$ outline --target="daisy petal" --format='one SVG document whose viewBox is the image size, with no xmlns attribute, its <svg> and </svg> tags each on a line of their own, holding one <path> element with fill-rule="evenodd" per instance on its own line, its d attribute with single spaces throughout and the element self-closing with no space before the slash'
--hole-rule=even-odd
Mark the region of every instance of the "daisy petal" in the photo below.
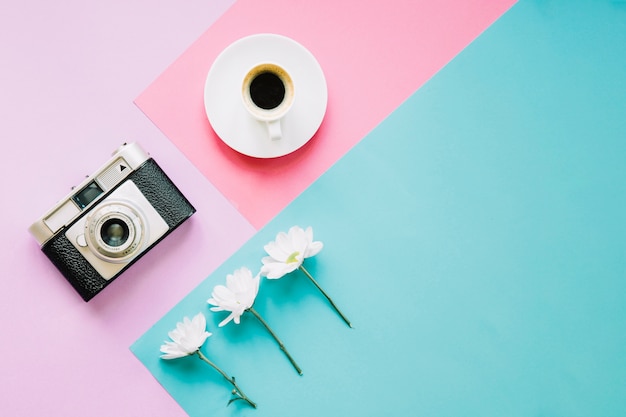
<svg viewBox="0 0 626 417">
<path fill-rule="evenodd" d="M 284 252 L 287 256 L 293 252 L 293 246 L 290 238 L 286 233 L 282 232 L 281 232 L 277 234 L 276 240 L 275 242 L 278 248 Z"/>
<path fill-rule="evenodd" d="M 293 263 L 289 264 L 283 263 L 273 263 L 264 265 L 261 269 L 261 275 L 265 276 L 270 279 L 277 279 L 281 278 L 285 275 L 292 272 L 299 267 L 299 263 Z"/>
<path fill-rule="evenodd" d="M 234 318 L 234 316 L 232 313 L 228 315 L 223 321 L 218 324 L 218 327 L 222 327 L 224 326 Z"/>
<path fill-rule="evenodd" d="M 304 258 L 308 258 L 317 255 L 323 248 L 323 243 L 320 241 L 315 241 L 317 242 L 312 242 L 307 246 L 307 250 L 305 251 Z"/>
<path fill-rule="evenodd" d="M 278 245 L 274 242 L 270 242 L 264 246 L 265 251 L 267 252 L 269 256 L 275 259 L 276 261 L 285 262 L 285 261 L 289 255 L 289 254 Z"/>
</svg>

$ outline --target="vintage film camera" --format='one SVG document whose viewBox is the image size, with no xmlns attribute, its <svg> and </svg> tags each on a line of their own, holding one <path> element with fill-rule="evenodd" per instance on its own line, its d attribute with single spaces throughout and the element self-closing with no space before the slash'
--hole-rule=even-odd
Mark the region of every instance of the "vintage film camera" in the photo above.
<svg viewBox="0 0 626 417">
<path fill-rule="evenodd" d="M 193 214 L 195 209 L 150 156 L 137 144 L 123 144 L 95 174 L 91 175 L 28 229 L 40 244 L 42 250 L 86 302 L 90 300 L 144 254 Z"/>
</svg>

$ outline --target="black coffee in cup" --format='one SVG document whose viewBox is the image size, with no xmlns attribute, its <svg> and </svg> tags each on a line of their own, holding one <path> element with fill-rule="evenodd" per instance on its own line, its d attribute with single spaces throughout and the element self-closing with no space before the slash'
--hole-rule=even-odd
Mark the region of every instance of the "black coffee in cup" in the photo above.
<svg viewBox="0 0 626 417">
<path fill-rule="evenodd" d="M 243 78 L 241 91 L 243 104 L 249 113 L 256 119 L 267 124 L 269 137 L 273 140 L 277 140 L 282 137 L 281 120 L 291 108 L 295 98 L 294 83 L 290 74 L 282 67 L 273 63 L 260 63 L 249 70 Z"/>
<path fill-rule="evenodd" d="M 250 91 L 250 97 L 255 105 L 263 109 L 269 110 L 278 107 L 282 102 L 285 96 L 285 86 L 279 76 L 273 72 L 268 71 L 260 73 L 254 77 L 250 83 L 249 89 Z"/>
</svg>

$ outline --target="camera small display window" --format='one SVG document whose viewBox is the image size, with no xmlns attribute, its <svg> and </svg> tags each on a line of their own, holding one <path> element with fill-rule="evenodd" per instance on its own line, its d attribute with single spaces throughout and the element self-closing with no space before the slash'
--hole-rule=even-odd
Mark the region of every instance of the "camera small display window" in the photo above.
<svg viewBox="0 0 626 417">
<path fill-rule="evenodd" d="M 95 182 L 91 182 L 84 188 L 82 190 L 72 197 L 72 199 L 78 206 L 82 210 L 104 192 Z"/>
</svg>

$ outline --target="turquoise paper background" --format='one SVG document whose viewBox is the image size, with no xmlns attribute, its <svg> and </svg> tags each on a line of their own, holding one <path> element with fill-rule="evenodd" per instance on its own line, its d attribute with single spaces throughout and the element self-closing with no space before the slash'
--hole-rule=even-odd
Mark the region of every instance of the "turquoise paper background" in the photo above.
<svg viewBox="0 0 626 417">
<path fill-rule="evenodd" d="M 132 351 L 191 416 L 319 416 L 323 415 L 624 416 L 626 409 L 626 2 L 615 1 L 575 2 L 521 1 L 409 99 L 133 345 Z M 255 307 L 279 334 L 305 373 L 300 378 L 262 327 L 249 315 L 240 324 L 216 328 L 225 315 L 210 312 L 206 303 L 212 288 L 240 265 L 259 270 L 263 245 L 294 224 L 314 227 L 315 237 L 326 244 L 322 253 L 304 263 L 355 324 L 350 330 L 299 272 L 278 281 L 264 281 Z M 259 407 L 255 411 L 238 402 L 227 408 L 229 385 L 196 357 L 167 362 L 159 359 L 159 347 L 178 320 L 204 311 L 212 336 L 202 350 L 236 379 Z"/>
</svg>

